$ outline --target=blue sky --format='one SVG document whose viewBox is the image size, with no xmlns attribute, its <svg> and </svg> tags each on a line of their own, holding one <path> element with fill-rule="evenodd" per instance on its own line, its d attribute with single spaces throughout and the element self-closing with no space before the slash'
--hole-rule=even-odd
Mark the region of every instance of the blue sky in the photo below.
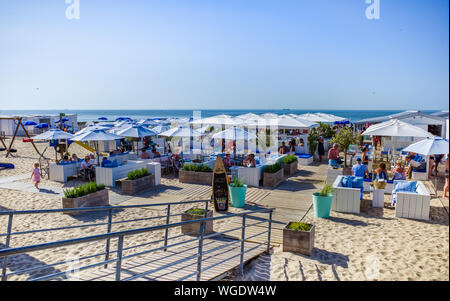
<svg viewBox="0 0 450 301">
<path fill-rule="evenodd" d="M 368 4 L 363 0 L 150 0 L 80 0 L 80 20 L 67 20 L 65 14 L 66 0 L 0 0 L 0 109 L 169 109 L 344 109 L 428 109 L 433 110 L 448 109 L 449 87 L 449 2 L 445 0 L 380 0 L 380 20 L 367 20 L 365 13 Z"/>
</svg>

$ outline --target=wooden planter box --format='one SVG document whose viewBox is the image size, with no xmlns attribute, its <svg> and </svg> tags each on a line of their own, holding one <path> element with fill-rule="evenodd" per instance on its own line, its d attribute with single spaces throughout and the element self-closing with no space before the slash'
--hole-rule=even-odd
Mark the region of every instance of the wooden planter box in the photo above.
<svg viewBox="0 0 450 301">
<path fill-rule="evenodd" d="M 264 171 L 263 180 L 263 185 L 267 187 L 277 187 L 278 185 L 284 181 L 284 170 L 283 168 L 277 172 L 272 174 L 270 173 L 265 173 Z"/>
<path fill-rule="evenodd" d="M 287 224 L 283 231 L 283 252 L 293 252 L 302 254 L 310 256 L 312 251 L 314 247 L 315 226 L 313 225 L 309 232 L 292 230 L 287 228 Z"/>
<path fill-rule="evenodd" d="M 184 225 L 181 226 L 181 230 L 183 234 L 198 235 L 200 235 L 200 222 L 195 222 L 197 223 L 192 223 Z M 181 222 L 186 221 L 197 220 L 203 218 L 203 216 L 195 215 L 188 213 L 184 212 L 181 216 Z M 207 221 L 206 223 L 205 221 L 204 235 L 212 234 L 213 230 L 213 221 Z M 213 212 L 212 210 L 208 210 L 207 215 L 207 217 L 213 217 Z"/>
<path fill-rule="evenodd" d="M 155 176 L 153 175 L 149 175 L 135 180 L 131 180 L 125 179 L 121 181 L 121 185 L 122 193 L 126 195 L 133 195 L 139 192 L 147 190 L 151 188 L 155 187 Z"/>
<path fill-rule="evenodd" d="M 186 171 L 180 170 L 179 173 L 179 179 L 180 183 L 198 184 L 207 185 L 212 185 L 212 179 L 213 173 L 211 172 L 200 172 Z"/>
<path fill-rule="evenodd" d="M 297 172 L 298 168 L 298 161 L 296 161 L 289 164 L 282 163 L 282 165 L 284 172 L 284 176 L 290 176 L 294 175 Z"/>
<path fill-rule="evenodd" d="M 62 197 L 62 203 L 63 209 L 75 208 L 96 207 L 109 206 L 109 195 L 107 189 L 103 189 L 94 193 L 77 198 L 68 198 Z M 65 213 L 74 216 L 79 213 L 71 212 Z"/>
</svg>

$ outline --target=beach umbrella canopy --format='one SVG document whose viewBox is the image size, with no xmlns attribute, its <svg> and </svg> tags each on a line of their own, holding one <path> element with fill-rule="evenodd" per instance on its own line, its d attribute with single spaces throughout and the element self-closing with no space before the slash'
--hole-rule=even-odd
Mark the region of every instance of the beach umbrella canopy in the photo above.
<svg viewBox="0 0 450 301">
<path fill-rule="evenodd" d="M 149 129 L 142 126 L 134 125 L 132 125 L 128 127 L 117 132 L 115 133 L 118 135 L 123 137 L 142 138 L 142 137 L 155 136 L 157 135 L 157 133 Z"/>
<path fill-rule="evenodd" d="M 37 125 L 37 123 L 33 121 L 27 121 L 23 122 L 23 125 L 26 126 L 33 126 Z"/>
<path fill-rule="evenodd" d="M 170 137 L 182 137 L 180 138 L 187 137 L 199 137 L 203 135 L 199 132 L 188 127 L 176 127 L 161 133 L 160 132 L 159 136 Z"/>
<path fill-rule="evenodd" d="M 428 138 L 415 143 L 408 146 L 403 151 L 407 152 L 411 152 L 427 156 L 432 155 L 445 154 L 449 154 L 449 142 L 447 139 L 440 137 L 431 137 L 433 138 Z"/>
<path fill-rule="evenodd" d="M 171 128 L 168 126 L 163 125 L 159 125 L 151 129 L 153 131 L 157 133 L 158 134 L 159 134 L 163 132 L 167 131 Z"/>
<path fill-rule="evenodd" d="M 119 140 L 123 138 L 123 137 L 101 130 L 96 129 L 92 131 L 88 131 L 79 135 L 76 135 L 72 140 L 83 142 L 88 141 L 108 141 Z"/>
<path fill-rule="evenodd" d="M 256 139 L 257 137 L 256 135 L 248 132 L 241 128 L 237 127 L 233 127 L 217 133 L 212 136 L 213 139 L 217 139 L 236 140 L 243 140 L 247 141 L 251 139 Z"/>
<path fill-rule="evenodd" d="M 85 133 L 96 130 L 106 130 L 110 128 L 104 126 L 98 125 L 92 125 L 87 127 L 86 127 L 79 131 L 74 134 L 76 136 L 78 136 Z"/>
<path fill-rule="evenodd" d="M 67 139 L 71 139 L 75 136 L 71 134 L 66 132 L 59 129 L 52 129 L 48 131 L 39 135 L 33 137 L 34 140 L 54 140 Z"/>
<path fill-rule="evenodd" d="M 49 128 L 49 124 L 47 123 L 40 123 L 36 125 L 35 128 Z"/>
<path fill-rule="evenodd" d="M 63 118 L 62 121 L 63 123 L 69 121 L 69 119 L 65 118 Z M 55 121 L 55 123 L 60 123 L 61 121 L 62 120 L 59 120 Z"/>
<path fill-rule="evenodd" d="M 195 120 L 196 121 L 192 121 L 189 123 L 196 125 L 229 125 L 234 126 L 239 125 L 240 122 L 235 120 L 235 119 L 228 115 L 219 115 L 211 117 Z"/>
<path fill-rule="evenodd" d="M 360 135 L 367 136 L 378 136 L 401 137 L 433 137 L 432 134 L 423 129 L 408 123 L 395 119 L 371 126 L 365 131 Z"/>
<path fill-rule="evenodd" d="M 150 119 L 146 119 L 144 120 L 140 120 L 140 121 L 136 123 L 143 126 L 156 126 L 160 124 L 160 123 L 154 120 Z"/>
</svg>

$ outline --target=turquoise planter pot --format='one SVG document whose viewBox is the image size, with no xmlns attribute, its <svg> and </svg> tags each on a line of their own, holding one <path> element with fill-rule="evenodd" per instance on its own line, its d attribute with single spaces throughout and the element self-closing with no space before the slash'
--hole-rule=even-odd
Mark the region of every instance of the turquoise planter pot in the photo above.
<svg viewBox="0 0 450 301">
<path fill-rule="evenodd" d="M 247 185 L 244 184 L 244 187 L 234 187 L 231 185 L 230 185 L 231 205 L 232 207 L 241 208 L 245 206 L 245 201 L 246 195 Z"/>
<path fill-rule="evenodd" d="M 324 197 L 322 195 L 321 197 L 319 193 L 314 193 L 313 196 L 313 204 L 315 217 L 320 218 L 329 218 L 330 214 L 333 196 L 332 194 L 328 194 L 328 196 Z"/>
</svg>

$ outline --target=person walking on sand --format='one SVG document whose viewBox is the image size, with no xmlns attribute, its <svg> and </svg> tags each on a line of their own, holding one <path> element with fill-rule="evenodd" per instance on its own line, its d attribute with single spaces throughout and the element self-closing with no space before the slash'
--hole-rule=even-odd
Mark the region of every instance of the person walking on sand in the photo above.
<svg viewBox="0 0 450 301">
<path fill-rule="evenodd" d="M 34 166 L 34 170 L 32 171 L 31 178 L 32 180 L 35 184 L 36 189 L 39 189 L 38 185 L 39 185 L 41 178 L 40 174 L 39 163 L 35 163 Z"/>
</svg>

